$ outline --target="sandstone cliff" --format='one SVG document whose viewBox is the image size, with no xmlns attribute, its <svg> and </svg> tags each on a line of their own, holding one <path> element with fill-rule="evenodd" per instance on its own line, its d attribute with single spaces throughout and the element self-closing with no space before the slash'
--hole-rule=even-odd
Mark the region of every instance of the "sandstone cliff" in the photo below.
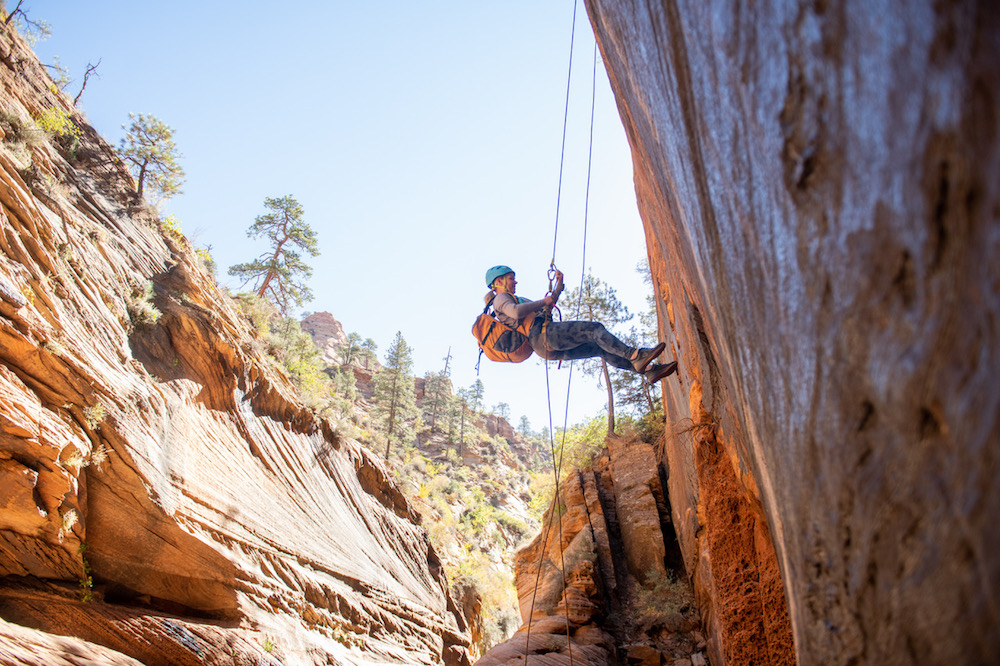
<svg viewBox="0 0 1000 666">
<path fill-rule="evenodd" d="M 572 663 L 595 666 L 606 664 L 706 664 L 706 643 L 683 564 L 665 490 L 666 470 L 656 459 L 653 445 L 614 436 L 608 440 L 607 451 L 587 470 L 570 470 L 562 490 L 547 514 L 542 532 L 517 555 L 517 588 L 523 624 L 511 639 L 489 651 L 477 664 L 487 666 L 528 662 L 540 666 Z"/>
<path fill-rule="evenodd" d="M 468 633 L 451 600 L 437 556 L 414 512 L 378 460 L 297 402 L 290 382 L 262 352 L 252 330 L 204 268 L 181 235 L 131 198 L 133 183 L 112 152 L 58 92 L 19 37 L 9 32 L 0 36 L 3 129 L 0 146 L 0 577 L 0 617 L 12 623 L 78 639 L 45 638 L 6 623 L 0 624 L 0 645 L 41 656 L 35 663 L 55 663 L 45 649 L 79 650 L 112 663 L 182 664 L 189 663 L 467 663 Z M 45 137 L 31 119 L 52 108 L 70 118 L 83 134 Z"/>
<path fill-rule="evenodd" d="M 693 577 L 707 626 L 713 665 L 763 663 L 787 641 L 786 603 L 799 664 L 1000 663 L 1000 547 L 997 445 L 1000 440 L 1000 234 L 1000 114 L 1000 5 L 983 1 L 728 3 L 585 0 L 633 152 L 636 188 L 656 287 L 661 333 L 681 371 L 664 383 L 668 426 L 672 431 L 658 452 L 669 469 L 670 501 L 687 572 Z"/>
</svg>

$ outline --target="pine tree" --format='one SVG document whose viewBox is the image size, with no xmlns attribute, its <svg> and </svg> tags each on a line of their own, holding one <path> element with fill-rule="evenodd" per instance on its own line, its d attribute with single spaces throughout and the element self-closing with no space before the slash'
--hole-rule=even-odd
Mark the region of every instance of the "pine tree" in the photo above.
<svg viewBox="0 0 1000 666">
<path fill-rule="evenodd" d="M 121 139 L 118 150 L 119 155 L 127 163 L 136 180 L 136 199 L 142 199 L 146 186 L 164 198 L 180 193 L 180 185 L 183 181 L 184 171 L 177 161 L 180 156 L 173 140 L 173 129 L 152 115 L 128 114 L 133 123 L 128 127 L 126 136 Z"/>
<path fill-rule="evenodd" d="M 566 299 L 567 307 L 576 307 L 575 319 L 601 322 L 610 331 L 617 324 L 623 323 L 633 318 L 626 307 L 618 300 L 615 290 L 607 284 L 595 277 L 588 271 L 580 288 L 570 289 Z M 603 358 L 597 357 L 583 360 L 581 364 L 585 374 L 600 376 L 607 390 L 608 400 L 608 435 L 614 434 L 615 420 L 613 386 L 607 364 Z M 602 385 L 599 379 L 598 386 Z"/>
<path fill-rule="evenodd" d="M 468 390 L 467 399 L 470 409 L 474 412 L 479 412 L 482 410 L 484 398 L 484 386 L 482 381 L 478 377 Z"/>
<path fill-rule="evenodd" d="M 367 338 L 362 344 L 362 355 L 365 370 L 369 370 L 369 365 L 371 361 L 376 359 L 377 345 L 373 339 Z"/>
<path fill-rule="evenodd" d="M 443 359 L 445 363 L 444 369 L 439 373 L 426 375 L 426 383 L 425 416 L 429 418 L 431 431 L 432 433 L 438 430 L 437 425 L 437 417 L 444 412 L 452 393 L 452 383 L 450 379 L 450 367 L 451 353 L 449 348 L 447 356 Z"/>
<path fill-rule="evenodd" d="M 618 372 L 612 376 L 612 384 L 621 404 L 635 413 L 651 413 L 661 408 L 660 398 L 658 394 L 659 383 L 651 384 L 645 381 L 638 373 Z M 639 328 L 632 327 L 629 334 L 621 339 L 637 347 L 651 347 L 657 343 L 657 320 L 655 299 L 653 295 L 653 290 L 651 274 L 646 260 L 641 260 L 636 267 L 636 272 L 640 274 L 649 290 L 646 296 L 646 308 L 638 313 Z"/>
<path fill-rule="evenodd" d="M 531 426 L 530 421 L 526 415 L 522 415 L 520 419 L 518 431 L 525 440 L 531 435 Z"/>
<path fill-rule="evenodd" d="M 408 422 L 417 415 L 412 367 L 412 351 L 399 331 L 396 336 L 386 354 L 385 365 L 374 377 L 373 396 L 375 404 L 372 414 L 376 423 L 381 423 L 386 435 L 386 448 L 385 457 L 388 462 L 393 437 L 402 442 L 413 437 L 412 425 Z"/>
<path fill-rule="evenodd" d="M 466 414 L 469 410 L 469 401 L 471 397 L 471 393 L 470 389 L 460 388 L 457 393 L 457 399 L 458 414 L 460 423 L 459 434 L 459 443 L 458 450 L 459 458 L 464 454 Z"/>
<path fill-rule="evenodd" d="M 312 268 L 304 262 L 296 248 L 312 256 L 319 255 L 318 244 L 315 233 L 302 219 L 304 212 L 302 206 L 290 195 L 278 199 L 266 198 L 264 205 L 272 212 L 257 217 L 247 232 L 249 238 L 267 237 L 271 246 L 254 261 L 235 265 L 229 269 L 229 274 L 242 279 L 244 284 L 255 283 L 254 289 L 257 295 L 271 301 L 285 317 L 293 306 L 298 307 L 312 299 L 312 292 L 304 282 L 312 273 Z"/>
<path fill-rule="evenodd" d="M 339 350 L 342 365 L 350 365 L 361 359 L 363 352 L 361 336 L 356 332 L 350 332 L 346 338 L 346 342 Z"/>
</svg>

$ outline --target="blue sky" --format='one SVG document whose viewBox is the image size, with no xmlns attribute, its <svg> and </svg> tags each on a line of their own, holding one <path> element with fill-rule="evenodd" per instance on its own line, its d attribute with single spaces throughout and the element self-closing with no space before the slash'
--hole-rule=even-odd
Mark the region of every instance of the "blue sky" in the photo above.
<svg viewBox="0 0 1000 666">
<path fill-rule="evenodd" d="M 305 207 L 305 221 L 317 231 L 321 255 L 312 260 L 314 300 L 304 310 L 331 312 L 346 328 L 378 342 L 380 358 L 398 330 L 414 349 L 414 372 L 438 371 L 450 346 L 454 383 L 468 387 L 476 378 L 477 348 L 469 328 L 482 307 L 485 269 L 501 262 L 517 269 L 520 295 L 543 297 L 553 248 L 565 100 L 574 1 L 288 2 L 139 3 L 107 0 L 28 2 L 30 16 L 49 22 L 53 35 L 35 48 L 44 63 L 57 57 L 73 79 L 66 92 L 76 95 L 87 63 L 103 60 L 79 104 L 89 120 L 110 143 L 117 144 L 130 112 L 155 115 L 173 128 L 186 173 L 182 194 L 162 204 L 162 212 L 177 216 L 186 235 L 199 247 L 211 246 L 221 282 L 236 290 L 240 285 L 226 274 L 227 267 L 254 258 L 266 248 L 244 234 L 269 197 L 293 196 Z M 630 152 L 603 67 L 598 61 L 586 266 L 615 288 L 633 312 L 643 306 L 644 286 L 634 267 L 645 255 L 644 237 L 636 208 Z M 555 258 L 571 287 L 581 276 L 594 42 L 582 2 L 577 10 L 566 148 Z M 526 414 L 536 429 L 548 424 L 545 367 L 535 359 L 515 366 L 482 361 L 487 406 L 508 402 L 514 422 Z M 568 418 L 571 424 L 601 412 L 605 397 L 595 381 L 575 371 Z M 555 425 L 564 419 L 568 366 L 549 368 Z"/>
</svg>

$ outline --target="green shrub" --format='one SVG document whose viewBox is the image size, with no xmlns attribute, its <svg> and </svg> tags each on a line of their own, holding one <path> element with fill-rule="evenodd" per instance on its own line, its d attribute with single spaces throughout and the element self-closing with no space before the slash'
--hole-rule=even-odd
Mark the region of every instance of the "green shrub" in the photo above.
<svg viewBox="0 0 1000 666">
<path fill-rule="evenodd" d="M 129 298 L 126 305 L 132 324 L 137 327 L 153 326 L 158 322 L 162 314 L 152 303 L 154 295 L 154 289 L 151 281 L 147 281 L 139 288 L 135 288 Z"/>
<path fill-rule="evenodd" d="M 85 554 L 89 547 L 84 541 L 78 548 L 78 554 L 80 555 L 84 574 L 79 583 L 81 590 L 81 600 L 86 603 L 93 600 L 93 579 L 91 573 L 91 568 Z"/>
</svg>

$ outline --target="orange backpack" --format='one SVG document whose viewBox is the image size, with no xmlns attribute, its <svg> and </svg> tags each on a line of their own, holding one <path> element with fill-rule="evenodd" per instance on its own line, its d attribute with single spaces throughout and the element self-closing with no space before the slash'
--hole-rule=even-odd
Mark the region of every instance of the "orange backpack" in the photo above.
<svg viewBox="0 0 1000 666">
<path fill-rule="evenodd" d="M 494 361 L 519 363 L 527 359 L 534 352 L 528 340 L 528 332 L 535 317 L 535 313 L 530 314 L 523 319 L 518 327 L 513 328 L 500 321 L 491 310 L 493 302 L 492 297 L 484 309 L 482 314 L 478 316 L 472 328 L 472 333 L 476 338 L 480 348 L 480 355 L 485 354 L 489 359 Z"/>
</svg>

